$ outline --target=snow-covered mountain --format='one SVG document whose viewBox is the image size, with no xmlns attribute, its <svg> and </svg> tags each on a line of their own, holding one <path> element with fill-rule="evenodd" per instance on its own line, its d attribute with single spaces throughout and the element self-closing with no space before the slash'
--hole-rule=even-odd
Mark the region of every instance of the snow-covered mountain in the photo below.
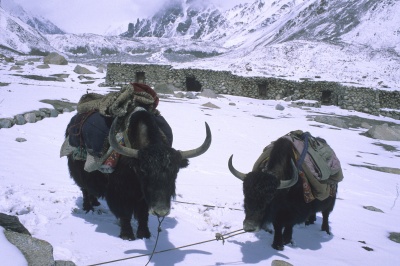
<svg viewBox="0 0 400 266">
<path fill-rule="evenodd" d="M 214 6 L 207 1 L 197 0 L 173 0 L 164 5 L 152 17 L 145 19 L 132 18 L 132 22 L 125 24 L 127 31 L 120 35 L 104 36 L 89 34 L 47 34 L 43 36 L 37 31 L 37 38 L 48 40 L 51 46 L 76 61 L 127 62 L 155 63 L 170 64 L 176 67 L 190 67 L 227 70 L 240 75 L 284 77 L 290 79 L 315 79 L 340 82 L 377 88 L 400 89 L 400 15 L 400 0 L 256 0 L 251 3 L 241 4 L 224 11 Z M 2 31 L 10 31 L 10 27 L 4 27 L 2 22 Z M 31 46 L 38 46 L 35 41 L 28 41 Z M 19 41 L 14 38 L 11 43 Z M 112 29 L 119 28 L 114 24 Z"/>
<path fill-rule="evenodd" d="M 1 6 L 8 14 L 18 18 L 41 33 L 44 34 L 64 34 L 65 32 L 46 18 L 28 12 L 19 5 L 12 0 L 2 0 L 0 3 Z"/>
<path fill-rule="evenodd" d="M 53 51 L 54 49 L 50 44 L 46 37 L 43 36 L 39 31 L 22 21 L 18 18 L 11 15 L 7 12 L 0 6 L 0 51 L 15 53 L 26 54 L 43 54 L 50 51 Z"/>
</svg>

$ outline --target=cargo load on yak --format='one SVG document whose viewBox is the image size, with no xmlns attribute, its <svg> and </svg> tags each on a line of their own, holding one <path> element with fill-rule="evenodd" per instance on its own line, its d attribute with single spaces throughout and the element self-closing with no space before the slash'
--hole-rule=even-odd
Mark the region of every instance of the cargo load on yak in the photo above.
<svg viewBox="0 0 400 266">
<path fill-rule="evenodd" d="M 304 198 L 306 202 L 310 202 L 315 199 L 323 200 L 332 195 L 337 183 L 343 180 L 343 174 L 339 160 L 333 150 L 324 139 L 318 137 L 314 137 L 308 132 L 304 132 L 300 130 L 290 132 L 283 137 L 292 141 L 294 149 L 293 150 L 296 160 L 297 160 L 296 165 L 299 172 L 299 177 L 302 179 L 304 191 Z M 268 162 L 270 153 L 275 142 L 273 142 L 265 147 L 262 154 L 258 158 L 253 167 L 253 172 L 257 169 L 264 168 Z"/>
<path fill-rule="evenodd" d="M 68 125 L 67 130 L 68 136 L 61 147 L 60 156 L 69 156 L 71 153 L 75 160 L 81 160 L 85 161 L 85 170 L 89 172 L 98 170 L 104 173 L 111 173 L 118 161 L 119 155 L 109 145 L 108 138 L 111 125 L 115 117 L 123 117 L 127 121 L 134 112 L 146 110 L 154 115 L 157 124 L 164 137 L 164 142 L 172 148 L 173 137 L 172 130 L 167 122 L 156 108 L 159 102 L 157 94 L 152 88 L 147 85 L 139 83 L 131 83 L 123 87 L 120 91 L 112 92 L 105 95 L 94 93 L 88 93 L 83 95 L 79 101 L 77 107 L 77 114 L 73 117 Z M 123 146 L 126 139 L 122 132 L 117 134 L 117 139 Z"/>
</svg>

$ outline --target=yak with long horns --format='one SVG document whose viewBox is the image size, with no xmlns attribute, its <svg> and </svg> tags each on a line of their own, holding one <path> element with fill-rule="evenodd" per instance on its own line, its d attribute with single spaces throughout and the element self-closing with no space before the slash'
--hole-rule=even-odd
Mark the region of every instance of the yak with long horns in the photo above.
<svg viewBox="0 0 400 266">
<path fill-rule="evenodd" d="M 336 188 L 334 194 L 323 200 L 316 200 L 306 203 L 304 199 L 303 184 L 299 177 L 299 172 L 295 163 L 295 159 L 293 143 L 287 138 L 282 137 L 275 141 L 268 160 L 267 164 L 246 174 L 240 172 L 233 167 L 232 162 L 233 155 L 229 158 L 228 166 L 232 174 L 243 181 L 243 185 L 245 218 L 243 224 L 243 229 L 248 232 L 258 232 L 263 225 L 272 223 L 274 230 L 274 237 L 272 247 L 278 250 L 283 250 L 284 246 L 292 242 L 293 225 L 308 222 L 314 223 L 315 213 L 322 212 L 323 218 L 321 230 L 325 231 L 330 234 L 328 220 L 330 212 L 333 210 L 336 198 Z"/>
<path fill-rule="evenodd" d="M 150 238 L 148 223 L 149 213 L 162 218 L 170 213 L 171 200 L 175 195 L 175 186 L 177 175 L 180 169 L 188 166 L 188 159 L 198 156 L 206 152 L 211 143 L 211 132 L 206 122 L 206 137 L 202 145 L 196 149 L 185 151 L 176 150 L 165 143 L 165 138 L 157 125 L 154 115 L 146 111 L 137 111 L 132 113 L 128 120 L 124 134 L 125 142 L 131 145 L 122 146 L 116 138 L 116 130 L 117 124 L 125 124 L 118 118 L 114 119 L 110 128 L 109 143 L 114 150 L 121 155 L 113 172 L 108 174 L 97 171 L 88 172 L 84 170 L 85 161 L 74 159 L 72 154 L 68 155 L 68 164 L 70 175 L 81 189 L 83 196 L 83 209 L 89 211 L 100 204 L 97 199 L 104 197 L 111 211 L 120 220 L 120 238 L 127 240 L 133 240 L 137 238 Z M 138 222 L 138 228 L 135 236 L 131 224 L 132 215 Z M 68 128 L 65 135 L 68 136 Z"/>
</svg>

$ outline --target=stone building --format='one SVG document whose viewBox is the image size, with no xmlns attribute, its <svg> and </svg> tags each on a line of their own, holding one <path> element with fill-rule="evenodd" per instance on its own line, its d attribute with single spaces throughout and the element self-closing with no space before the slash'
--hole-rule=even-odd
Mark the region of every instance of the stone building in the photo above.
<svg viewBox="0 0 400 266">
<path fill-rule="evenodd" d="M 334 105 L 345 109 L 358 111 L 375 115 L 382 115 L 395 118 L 400 119 L 400 91 L 386 91 L 363 87 L 359 87 L 345 86 L 337 82 L 315 81 L 306 80 L 298 81 L 287 80 L 282 78 L 264 77 L 246 77 L 235 75 L 228 71 L 220 71 L 200 69 L 178 69 L 168 65 L 133 64 L 121 63 L 109 63 L 107 67 L 106 82 L 106 86 L 118 86 L 132 82 L 141 82 L 153 87 L 159 84 L 171 84 L 179 90 L 186 91 L 201 91 L 204 89 L 210 89 L 219 94 L 224 94 L 242 96 L 261 99 L 282 99 L 289 96 L 291 100 L 305 99 L 318 101 L 324 105 Z"/>
</svg>

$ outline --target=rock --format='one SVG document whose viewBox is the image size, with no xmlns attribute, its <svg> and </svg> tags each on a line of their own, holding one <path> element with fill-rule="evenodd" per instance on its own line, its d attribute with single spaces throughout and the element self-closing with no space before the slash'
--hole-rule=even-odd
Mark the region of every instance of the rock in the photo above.
<svg viewBox="0 0 400 266">
<path fill-rule="evenodd" d="M 177 92 L 177 93 L 173 95 L 177 98 L 184 98 L 185 97 L 184 93 L 180 92 Z"/>
<path fill-rule="evenodd" d="M 1 118 L 0 121 L 0 128 L 11 128 L 13 126 L 12 119 L 8 118 Z"/>
<path fill-rule="evenodd" d="M 280 104 L 277 104 L 275 107 L 276 110 L 282 111 L 286 108 Z"/>
<path fill-rule="evenodd" d="M 193 99 L 197 99 L 197 97 L 194 93 L 189 91 L 190 92 L 187 92 L 185 96 L 187 97 L 185 98 Z"/>
<path fill-rule="evenodd" d="M 221 108 L 215 105 L 210 102 L 207 103 L 206 103 L 201 106 L 212 108 L 219 109 Z"/>
<path fill-rule="evenodd" d="M 21 224 L 18 217 L 16 216 L 9 215 L 2 213 L 0 213 L 0 226 L 4 227 L 4 229 L 13 231 L 19 233 L 25 234 L 27 235 L 31 235 L 27 229 Z"/>
<path fill-rule="evenodd" d="M 47 64 L 43 64 L 41 65 L 36 66 L 36 68 L 41 69 L 47 69 L 51 67 Z"/>
<path fill-rule="evenodd" d="M 28 113 L 24 114 L 24 116 L 25 120 L 29 123 L 35 123 L 36 121 L 36 117 L 35 113 Z"/>
<path fill-rule="evenodd" d="M 173 85 L 164 83 L 160 83 L 155 86 L 154 89 L 157 93 L 166 94 L 174 94 L 174 92 L 176 89 Z"/>
<path fill-rule="evenodd" d="M 391 232 L 389 235 L 389 239 L 397 243 L 400 243 L 400 233 L 396 232 Z"/>
<path fill-rule="evenodd" d="M 19 138 L 21 137 L 15 139 L 17 140 L 15 141 L 19 142 L 23 142 L 28 141 L 24 138 Z"/>
<path fill-rule="evenodd" d="M 205 89 L 200 93 L 197 95 L 200 96 L 210 98 L 218 98 L 218 96 L 213 90 L 209 89 Z"/>
<path fill-rule="evenodd" d="M 54 109 L 50 109 L 50 117 L 57 117 L 59 113 L 58 111 Z"/>
<path fill-rule="evenodd" d="M 14 117 L 15 120 L 15 124 L 18 125 L 23 125 L 27 123 L 27 122 L 24 117 L 23 115 L 19 114 Z"/>
<path fill-rule="evenodd" d="M 68 65 L 68 61 L 66 60 L 64 56 L 57 54 L 59 53 L 53 52 L 43 58 L 44 65 L 45 64 L 63 65 Z"/>
<path fill-rule="evenodd" d="M 95 73 L 86 68 L 79 65 L 77 65 L 74 69 L 73 71 L 78 74 L 95 74 Z"/>
<path fill-rule="evenodd" d="M 53 247 L 46 241 L 42 240 L 32 237 L 30 233 L 20 222 L 17 216 L 11 216 L 0 212 L 0 226 L 4 227 L 4 234 L 8 241 L 19 249 L 24 256 L 29 265 L 44 265 L 67 266 L 75 266 L 74 262 L 68 261 L 55 261 L 53 255 Z"/>
<path fill-rule="evenodd" d="M 232 102 L 230 102 L 229 105 L 232 106 L 236 106 L 236 104 Z"/>
<path fill-rule="evenodd" d="M 314 119 L 314 121 L 322 123 L 327 124 L 341 128 L 342 128 L 346 129 L 350 127 L 342 120 L 336 117 L 328 116 L 316 116 Z"/>
<path fill-rule="evenodd" d="M 281 260 L 273 260 L 271 264 L 271 266 L 293 266 L 293 265 L 285 261 Z"/>
<path fill-rule="evenodd" d="M 363 206 L 363 208 L 371 211 L 379 212 L 384 213 L 383 211 L 375 207 L 371 206 Z"/>
<path fill-rule="evenodd" d="M 23 69 L 19 66 L 13 66 L 9 69 L 12 70 L 20 70 Z"/>
<path fill-rule="evenodd" d="M 395 127 L 390 127 L 385 123 L 386 124 L 372 126 L 366 133 L 366 135 L 372 138 L 377 139 L 392 141 L 400 141 L 400 129 Z"/>
</svg>

